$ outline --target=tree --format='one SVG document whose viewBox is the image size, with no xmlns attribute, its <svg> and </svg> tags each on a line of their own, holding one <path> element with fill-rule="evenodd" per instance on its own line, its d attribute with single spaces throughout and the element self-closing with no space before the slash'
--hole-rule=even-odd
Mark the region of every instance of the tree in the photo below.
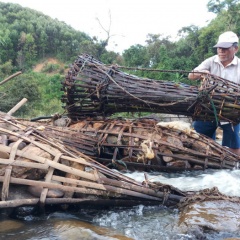
<svg viewBox="0 0 240 240">
<path fill-rule="evenodd" d="M 23 75 L 22 75 L 11 81 L 5 84 L 0 88 L 0 92 L 4 93 L 5 94 L 0 94 L 0 107 L 1 111 L 7 112 L 20 101 L 24 98 L 27 98 L 28 100 L 27 104 L 22 107 L 15 114 L 19 116 L 25 114 L 29 114 L 32 109 L 33 106 L 38 106 L 38 103 L 41 97 L 41 95 L 39 91 L 38 85 L 35 79 L 32 78 L 31 75 L 27 75 L 25 74 L 23 78 Z"/>
<path fill-rule="evenodd" d="M 227 28 L 226 30 L 234 30 L 238 25 L 239 27 L 240 19 L 240 5 L 239 0 L 210 0 L 207 5 L 209 12 L 211 12 L 221 15 L 219 14 L 225 15 L 226 18 Z"/>
<path fill-rule="evenodd" d="M 36 48 L 33 36 L 31 34 L 27 34 L 23 32 L 22 31 L 19 41 L 19 48 L 17 61 L 21 69 L 22 68 L 26 65 L 29 66 L 31 66 L 36 58 L 37 52 L 36 54 L 35 48 Z"/>
<path fill-rule="evenodd" d="M 153 67 L 157 66 L 160 62 L 165 65 L 168 52 L 171 51 L 173 44 L 169 39 L 169 37 L 164 37 L 160 34 L 148 34 L 147 37 L 146 43 L 148 43 L 147 49 L 148 59 L 149 57 L 150 66 Z"/>
<path fill-rule="evenodd" d="M 210 0 L 207 5 L 209 13 L 210 12 L 212 12 L 217 14 L 223 11 L 223 10 L 227 11 L 234 8 L 238 3 L 239 5 L 239 0 Z"/>
<path fill-rule="evenodd" d="M 126 66 L 133 67 L 147 67 L 149 66 L 149 62 L 147 56 L 147 51 L 146 47 L 143 46 L 139 44 L 132 46 L 128 49 L 123 52 L 123 56 L 124 60 Z"/>
</svg>

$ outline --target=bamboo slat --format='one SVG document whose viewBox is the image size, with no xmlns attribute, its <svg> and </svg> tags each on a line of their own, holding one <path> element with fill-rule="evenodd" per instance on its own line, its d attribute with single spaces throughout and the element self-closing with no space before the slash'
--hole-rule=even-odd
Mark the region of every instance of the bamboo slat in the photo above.
<svg viewBox="0 0 240 240">
<path fill-rule="evenodd" d="M 47 196 L 48 190 L 48 188 L 43 188 L 42 192 L 41 193 L 40 200 L 40 204 L 42 208 L 44 208 L 45 202 Z M 45 178 L 45 182 L 51 182 L 53 174 L 55 169 L 52 167 L 50 167 L 47 174 L 46 174 Z M 62 154 L 63 153 L 60 153 L 56 155 L 53 161 L 55 162 L 59 162 L 60 158 Z"/>
</svg>

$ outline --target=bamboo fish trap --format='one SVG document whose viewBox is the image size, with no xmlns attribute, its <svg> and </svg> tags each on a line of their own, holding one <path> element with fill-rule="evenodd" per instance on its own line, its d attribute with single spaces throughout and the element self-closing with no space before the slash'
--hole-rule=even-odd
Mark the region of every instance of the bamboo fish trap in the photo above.
<svg viewBox="0 0 240 240">
<path fill-rule="evenodd" d="M 195 105 L 194 109 L 193 120 L 204 120 L 211 121 L 216 120 L 216 122 L 221 121 L 227 121 L 235 123 L 240 123 L 240 85 L 222 78 L 215 76 L 211 75 L 207 75 L 203 77 L 201 87 L 200 86 L 198 97 L 193 106 Z"/>
<path fill-rule="evenodd" d="M 163 191 L 154 189 L 110 169 L 88 157 L 77 151 L 71 152 L 61 144 L 60 145 L 58 140 L 51 137 L 46 137 L 43 126 L 32 126 L 21 123 L 8 115 L 0 117 L 0 177 L 1 195 L 0 208 L 5 208 L 22 206 L 27 205 L 38 205 L 43 207 L 47 204 L 74 204 L 82 205 L 85 203 L 96 205 L 119 205 L 126 206 L 138 204 L 158 204 L 163 202 L 166 197 Z M 13 187 L 18 185 L 17 190 L 21 187 L 27 191 L 29 187 L 40 189 L 39 196 L 31 195 L 30 197 L 14 196 Z M 185 195 L 179 191 L 173 188 L 165 203 L 167 205 L 176 204 Z M 57 190 L 61 192 L 60 196 L 49 194 L 52 190 Z"/>
<path fill-rule="evenodd" d="M 211 139 L 197 133 L 188 126 L 183 128 L 183 122 L 160 122 L 150 119 L 141 119 L 130 120 L 116 119 L 105 119 L 104 121 L 90 120 L 79 121 L 71 125 L 67 128 L 46 126 L 44 133 L 47 136 L 52 136 L 74 153 L 75 151 L 80 152 L 110 167 L 116 168 L 120 170 L 168 171 L 191 170 L 211 168 L 218 169 L 233 169 L 238 167 L 240 156 L 230 152 L 227 148 L 223 147 Z"/>
<path fill-rule="evenodd" d="M 210 74 L 205 75 L 200 88 L 180 83 L 142 78 L 133 75 L 127 74 L 119 70 L 117 66 L 107 66 L 90 56 L 85 54 L 78 57 L 73 64 L 67 75 L 63 84 L 63 89 L 64 93 L 62 101 L 69 117 L 74 120 L 83 119 L 87 117 L 108 116 L 118 112 L 144 112 L 163 113 L 190 116 L 195 120 L 218 120 L 229 121 L 235 123 L 239 122 L 240 118 L 239 89 L 239 85 L 234 83 Z"/>
<path fill-rule="evenodd" d="M 67 75 L 63 84 L 64 96 L 63 94 L 62 100 L 70 118 L 74 120 L 81 119 L 88 117 L 107 116 L 119 112 L 142 112 L 169 113 L 190 115 L 194 112 L 188 112 L 187 109 L 196 98 L 198 91 L 196 87 L 190 87 L 184 84 L 177 84 L 173 82 L 163 81 L 159 81 L 148 79 L 142 79 L 136 76 L 119 71 L 115 66 L 109 67 L 98 61 L 92 57 L 87 55 L 81 55 L 73 64 Z"/>
</svg>

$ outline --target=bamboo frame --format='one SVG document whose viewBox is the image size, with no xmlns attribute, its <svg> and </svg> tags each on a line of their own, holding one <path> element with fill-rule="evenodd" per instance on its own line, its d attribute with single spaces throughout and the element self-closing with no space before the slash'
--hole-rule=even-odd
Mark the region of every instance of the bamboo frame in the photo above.
<svg viewBox="0 0 240 240">
<path fill-rule="evenodd" d="M 38 130 L 32 126 L 30 129 L 14 119 L 14 124 L 10 119 L 0 118 L 1 120 L 18 128 L 21 134 L 16 131 L 12 131 L 4 128 L 0 128 L 0 132 L 5 135 L 19 138 L 11 147 L 0 144 L 0 151 L 5 152 L 9 154 L 9 159 L 0 158 L 0 167 L 5 170 L 5 175 L 0 177 L 0 181 L 2 184 L 2 194 L 0 204 L 0 208 L 21 206 L 38 204 L 42 209 L 47 204 L 53 203 L 58 204 L 62 203 L 71 204 L 79 203 L 91 201 L 79 199 L 78 194 L 89 196 L 93 195 L 98 198 L 97 202 L 99 203 L 110 196 L 124 205 L 129 201 L 156 204 L 161 203 L 164 196 L 163 192 L 151 189 L 132 179 L 127 177 L 120 173 L 116 173 L 112 171 L 105 166 L 94 160 L 88 157 L 84 158 L 84 155 L 79 152 L 73 153 L 61 144 L 58 140 L 53 137 L 46 137 L 43 131 L 40 135 Z M 33 186 L 42 188 L 39 198 L 13 200 L 8 198 L 9 193 L 9 189 L 12 184 L 24 186 Z M 13 169 L 17 167 L 42 170 L 46 171 L 44 181 L 30 179 L 26 179 L 12 176 Z M 20 150 L 18 148 L 19 144 L 24 141 L 29 146 L 35 146 L 49 154 L 49 158 L 39 156 L 31 153 L 27 153 L 24 149 Z M 49 189 L 53 189 L 60 190 L 66 193 L 73 192 L 74 194 L 71 198 L 51 199 L 47 196 Z M 169 197 L 169 203 L 174 204 L 178 203 L 183 195 L 172 194 Z M 83 171 L 72 166 L 72 162 L 80 166 L 84 166 Z M 66 178 L 67 174 L 71 174 L 80 179 Z M 69 166 L 63 164 L 64 161 L 69 161 Z M 57 175 L 59 170 L 62 175 Z M 21 159 L 27 159 L 27 162 Z M 57 181 L 57 184 L 51 181 Z M 34 135 L 34 141 L 32 138 Z"/>
<path fill-rule="evenodd" d="M 56 127 L 47 126 L 44 132 L 48 137 L 53 136 L 70 151 L 74 153 L 81 152 L 85 152 L 86 146 L 86 136 L 90 135 L 95 136 L 88 140 L 93 147 L 89 155 L 98 161 L 106 165 L 114 160 L 122 161 L 131 167 L 132 165 L 138 169 L 142 168 L 146 170 L 157 169 L 169 171 L 166 165 L 162 159 L 160 165 L 157 159 L 166 157 L 170 157 L 172 162 L 180 160 L 191 163 L 194 170 L 194 165 L 202 166 L 202 169 L 210 168 L 219 169 L 223 168 L 228 169 L 238 168 L 240 159 L 240 156 L 233 153 L 226 148 L 220 145 L 213 140 L 206 137 L 195 132 L 193 136 L 181 130 L 158 126 L 157 121 L 141 119 L 129 120 L 107 119 L 104 121 L 90 120 L 74 124 L 69 128 L 64 129 Z M 151 141 L 154 154 L 154 158 L 148 163 L 139 163 L 137 159 L 133 160 L 133 156 L 142 155 L 142 149 L 141 144 L 145 141 Z M 168 141 L 169 137 L 182 144 L 177 145 Z M 176 170 L 192 170 L 186 167 L 176 168 Z M 99 125 L 98 130 L 92 127 L 94 124 Z M 172 150 L 170 152 L 162 151 L 163 148 Z M 111 138 L 115 138 L 115 142 L 110 142 Z M 118 150 L 122 153 L 117 156 Z M 134 139 L 139 139 L 135 143 Z"/>
</svg>

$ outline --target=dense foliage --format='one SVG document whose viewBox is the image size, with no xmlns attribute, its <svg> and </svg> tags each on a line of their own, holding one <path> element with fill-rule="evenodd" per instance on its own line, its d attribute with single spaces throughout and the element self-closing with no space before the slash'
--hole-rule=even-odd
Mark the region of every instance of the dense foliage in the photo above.
<svg viewBox="0 0 240 240">
<path fill-rule="evenodd" d="M 170 41 L 168 37 L 163 37 L 160 35 L 153 35 L 149 34 L 146 42 L 146 46 L 136 45 L 124 51 L 123 56 L 126 66 L 134 66 L 143 67 L 150 66 L 153 68 L 161 70 L 177 69 L 189 71 L 195 67 L 206 58 L 216 54 L 215 50 L 213 47 L 216 43 L 218 37 L 222 32 L 230 30 L 235 32 L 240 37 L 240 2 L 237 0 L 210 0 L 208 4 L 208 8 L 210 12 L 216 13 L 216 17 L 206 27 L 200 28 L 196 26 L 186 26 L 179 30 L 179 40 L 175 42 Z M 157 79 L 164 79 L 173 80 L 174 76 L 169 74 L 159 72 L 158 74 L 154 73 L 155 74 L 150 76 Z M 240 56 L 240 52 L 238 52 L 237 56 Z M 180 77 L 177 74 L 175 77 Z"/>
<path fill-rule="evenodd" d="M 96 38 L 91 38 L 86 34 L 82 32 L 74 30 L 73 28 L 63 22 L 51 18 L 39 12 L 28 8 L 24 8 L 17 4 L 5 3 L 0 2 L 0 43 L 1 47 L 0 54 L 0 59 L 1 63 L 11 60 L 13 65 L 21 68 L 25 68 L 31 66 L 36 61 L 49 55 L 54 56 L 64 61 L 73 61 L 75 56 L 81 52 L 87 52 L 94 55 L 98 58 L 107 52 L 105 48 L 105 41 L 100 41 L 98 42 Z"/>
<path fill-rule="evenodd" d="M 17 4 L 5 3 L 0 2 L 0 78 L 1 80 L 22 68 L 23 74 L 0 87 L 0 111 L 7 111 L 24 97 L 28 98 L 28 104 L 16 113 L 21 116 L 48 115 L 58 111 L 62 111 L 60 99 L 62 94 L 61 89 L 61 82 L 64 77 L 64 72 L 80 53 L 87 53 L 107 64 L 116 63 L 121 66 L 136 68 L 154 69 L 159 71 L 141 71 L 133 70 L 128 72 L 144 77 L 181 82 L 190 83 L 187 79 L 187 71 L 190 71 L 204 59 L 215 54 L 213 46 L 216 42 L 218 35 L 224 31 L 230 30 L 236 32 L 240 37 L 240 4 L 238 0 L 210 0 L 207 5 L 210 12 L 216 13 L 216 17 L 206 27 L 200 28 L 196 26 L 185 26 L 179 30 L 179 40 L 175 42 L 171 41 L 170 37 L 163 37 L 161 34 L 157 35 L 149 33 L 146 37 L 146 45 L 135 44 L 121 54 L 106 50 L 109 39 L 99 41 L 96 37 L 92 38 L 83 32 L 77 31 L 63 22 L 51 18 L 41 13 L 28 8 L 24 8 Z M 45 66 L 40 74 L 32 71 L 33 67 L 44 59 L 48 59 L 48 57 L 52 57 L 63 63 L 64 67 L 59 67 L 59 65 L 50 63 Z"/>
</svg>

